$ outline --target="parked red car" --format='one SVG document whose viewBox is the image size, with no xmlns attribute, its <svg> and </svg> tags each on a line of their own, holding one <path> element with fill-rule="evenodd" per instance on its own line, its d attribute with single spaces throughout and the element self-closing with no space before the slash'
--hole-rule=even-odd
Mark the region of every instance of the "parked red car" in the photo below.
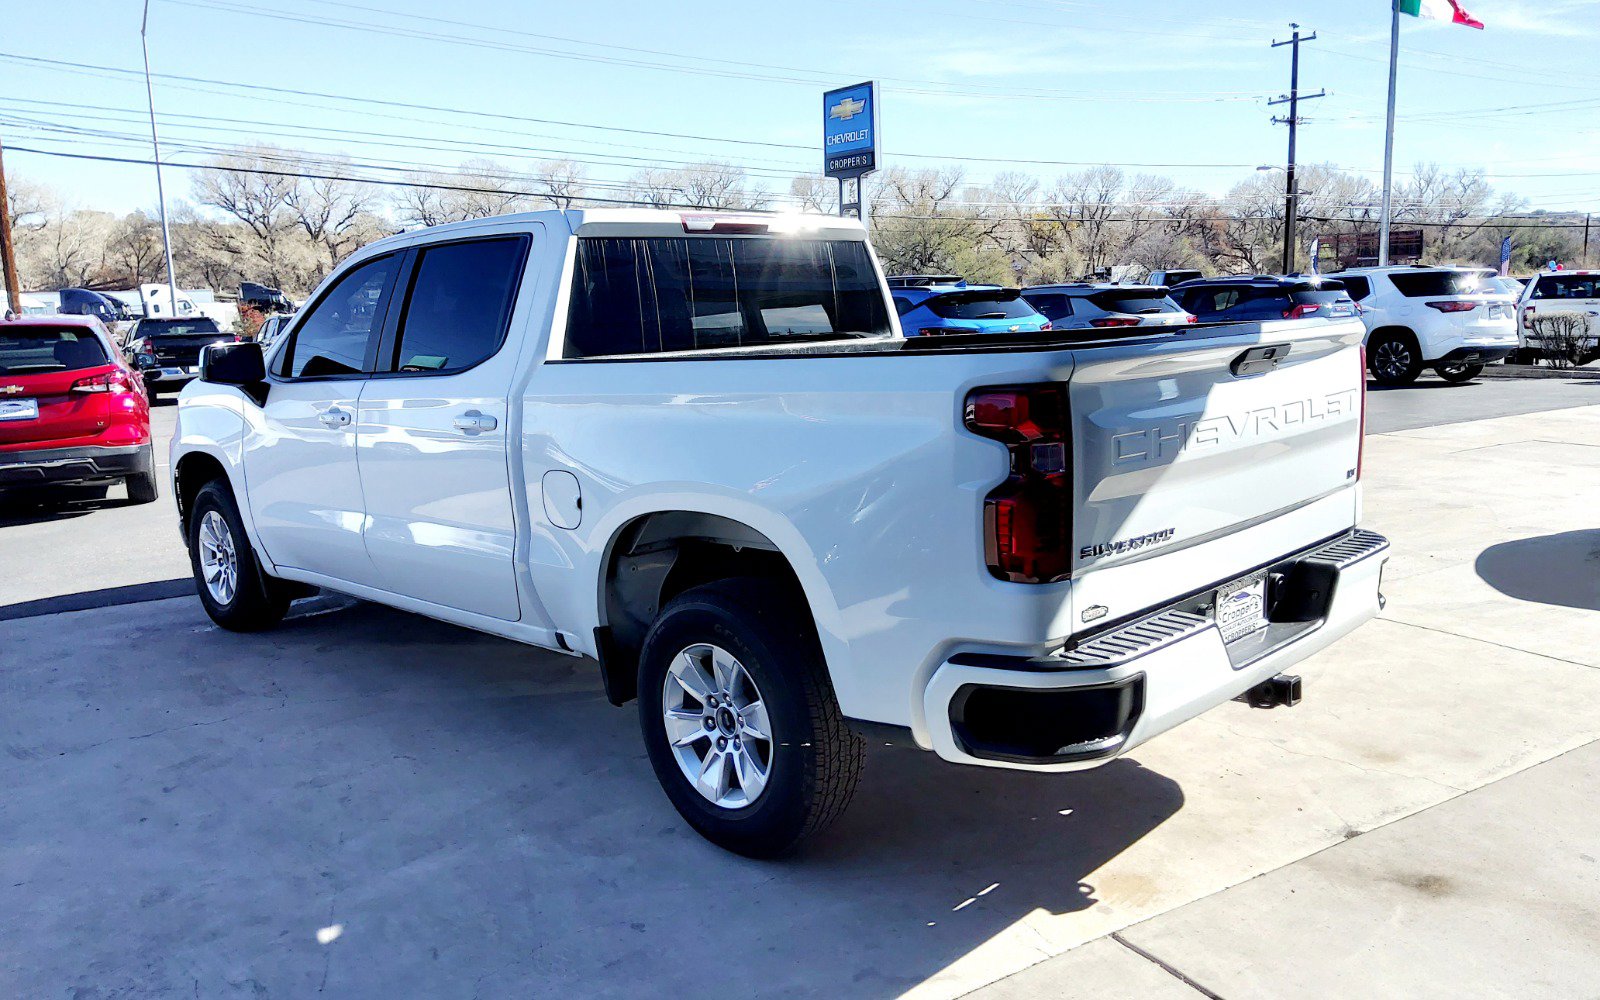
<svg viewBox="0 0 1600 1000">
<path fill-rule="evenodd" d="M 158 497 L 158 485 L 148 399 L 142 376 L 127 363 L 100 322 L 90 316 L 41 316 L 0 322 L 0 493 L 60 485 L 96 485 L 125 480 L 130 501 L 147 504 Z"/>
</svg>

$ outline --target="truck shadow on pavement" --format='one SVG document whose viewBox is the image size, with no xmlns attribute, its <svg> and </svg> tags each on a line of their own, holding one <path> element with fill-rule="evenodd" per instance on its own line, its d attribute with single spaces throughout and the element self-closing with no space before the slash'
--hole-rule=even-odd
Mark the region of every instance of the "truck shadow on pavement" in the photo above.
<svg viewBox="0 0 1600 1000">
<path fill-rule="evenodd" d="M 634 705 L 619 711 L 605 702 L 594 666 L 365 603 L 292 619 L 276 632 L 242 637 L 211 628 L 196 604 L 173 603 L 77 616 L 71 667 L 40 665 L 15 680 L 30 709 L 7 736 L 0 772 L 12 775 L 10 820 L 0 819 L 1 862 L 14 861 L 0 897 L 17 933 L 18 996 L 83 988 L 228 993 L 246 984 L 259 995 L 424 996 L 688 996 L 707 990 L 709 974 L 735 995 L 895 996 L 983 947 L 1005 954 L 1006 972 L 1045 957 L 1035 930 L 995 940 L 1031 913 L 1065 914 L 1097 907 L 1094 871 L 1175 814 L 1185 801 L 1177 783 L 1128 759 L 1075 775 L 1031 775 L 955 767 L 914 749 L 873 746 L 860 793 L 843 820 L 802 856 L 776 863 L 743 860 L 706 844 L 679 819 L 658 787 L 642 748 Z M 49 644 L 44 621 L 7 623 L 25 641 Z M 143 650 L 138 663 L 91 653 L 118 645 Z"/>
<path fill-rule="evenodd" d="M 1585 610 L 1600 610 L 1600 529 L 1585 529 L 1515 540 L 1490 546 L 1479 555 L 1474 568 L 1480 578 L 1500 592 L 1518 600 Z"/>
</svg>

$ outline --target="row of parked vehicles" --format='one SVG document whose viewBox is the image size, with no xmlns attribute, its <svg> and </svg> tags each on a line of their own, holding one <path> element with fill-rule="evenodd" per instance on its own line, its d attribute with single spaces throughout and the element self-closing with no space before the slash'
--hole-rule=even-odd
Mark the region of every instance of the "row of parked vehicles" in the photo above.
<svg viewBox="0 0 1600 1000">
<path fill-rule="evenodd" d="M 956 275 L 900 275 L 888 280 L 907 337 L 976 333 L 1018 334 L 1071 330 L 1095 331 L 1226 322 L 1360 318 L 1367 330 L 1366 348 L 1370 375 L 1381 385 L 1408 385 L 1430 368 L 1446 381 L 1461 382 L 1478 376 L 1486 365 L 1514 355 L 1531 361 L 1547 351 L 1545 325 L 1553 314 L 1581 315 L 1588 328 L 1586 348 L 1594 351 L 1597 320 L 1600 316 L 1600 272 L 1578 271 L 1543 272 L 1522 283 L 1483 268 L 1406 265 L 1350 269 L 1326 275 L 1257 275 L 1204 278 L 1193 272 L 1155 271 L 1144 285 L 1080 282 L 1015 288 L 969 284 Z"/>
</svg>

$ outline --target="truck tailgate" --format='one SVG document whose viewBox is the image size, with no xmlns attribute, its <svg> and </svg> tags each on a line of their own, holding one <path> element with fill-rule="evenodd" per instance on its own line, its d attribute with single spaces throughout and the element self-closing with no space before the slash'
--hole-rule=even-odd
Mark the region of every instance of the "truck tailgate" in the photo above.
<svg viewBox="0 0 1600 1000">
<path fill-rule="evenodd" d="M 1069 391 L 1075 430 L 1073 552 L 1076 605 L 1087 621 L 1103 605 L 1111 619 L 1138 609 L 1143 599 L 1177 598 L 1354 524 L 1364 378 L 1359 349 L 1364 328 L 1355 321 L 1270 323 L 1203 329 L 1167 343 L 1113 345 L 1077 352 Z M 1131 567 L 1199 545 L 1229 558 L 1160 559 L 1148 569 Z M 1219 547 L 1210 543 L 1244 534 L 1250 542 Z M 1310 517 L 1304 510 L 1316 506 L 1324 513 Z"/>
</svg>

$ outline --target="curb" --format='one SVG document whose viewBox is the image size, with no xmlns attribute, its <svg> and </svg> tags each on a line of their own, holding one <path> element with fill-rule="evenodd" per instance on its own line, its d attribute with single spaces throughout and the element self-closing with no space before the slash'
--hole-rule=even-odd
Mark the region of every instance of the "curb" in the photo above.
<svg viewBox="0 0 1600 1000">
<path fill-rule="evenodd" d="M 1513 379 L 1539 379 L 1600 380 L 1600 367 L 1591 367 L 1557 369 L 1544 366 L 1539 366 L 1507 363 L 1486 366 L 1479 377 L 1484 378 Z"/>
<path fill-rule="evenodd" d="M 195 583 L 190 577 L 111 588 L 33 600 L 0 607 L 0 622 L 71 612 L 163 600 L 195 595 Z"/>
</svg>

